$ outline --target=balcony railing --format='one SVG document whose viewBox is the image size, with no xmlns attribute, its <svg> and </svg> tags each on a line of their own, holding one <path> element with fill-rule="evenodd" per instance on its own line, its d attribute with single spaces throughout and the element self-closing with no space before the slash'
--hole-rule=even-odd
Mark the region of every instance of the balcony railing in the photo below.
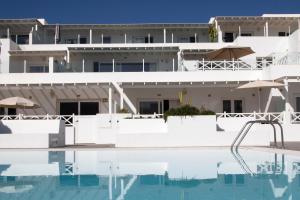
<svg viewBox="0 0 300 200">
<path fill-rule="evenodd" d="M 221 61 L 209 61 L 203 60 L 198 62 L 198 70 L 204 71 L 209 70 L 227 70 L 231 71 L 244 70 L 258 70 L 262 69 L 262 66 L 257 66 L 253 67 L 253 66 L 245 62 L 239 60 L 235 61 L 225 61 L 227 60 Z"/>
<path fill-rule="evenodd" d="M 217 118 L 238 118 L 247 117 L 254 118 L 256 120 L 263 120 L 276 121 L 283 122 L 283 113 L 279 112 L 265 113 L 258 113 L 255 112 L 251 113 L 217 113 Z"/>
</svg>

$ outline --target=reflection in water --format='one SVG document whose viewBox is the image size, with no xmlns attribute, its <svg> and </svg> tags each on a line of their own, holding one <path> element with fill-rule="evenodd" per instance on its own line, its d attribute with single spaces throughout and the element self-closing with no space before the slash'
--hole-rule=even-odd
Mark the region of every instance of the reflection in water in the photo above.
<svg viewBox="0 0 300 200">
<path fill-rule="evenodd" d="M 224 150 L 175 150 L 120 150 L 48 152 L 49 151 L 0 151 L 0 199 L 7 200 L 14 199 L 27 200 L 41 199 L 88 200 L 92 199 L 133 200 L 164 200 L 168 199 L 177 200 L 210 199 L 238 200 L 243 199 L 247 200 L 258 199 L 300 199 L 300 157 L 287 155 L 245 150 L 236 155 L 232 156 L 230 151 Z"/>
</svg>

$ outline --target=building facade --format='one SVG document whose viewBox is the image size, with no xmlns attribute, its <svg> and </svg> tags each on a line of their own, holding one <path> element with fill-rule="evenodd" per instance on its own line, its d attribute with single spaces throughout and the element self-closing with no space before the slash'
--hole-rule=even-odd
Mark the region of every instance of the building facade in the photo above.
<svg viewBox="0 0 300 200">
<path fill-rule="evenodd" d="M 22 96 L 32 99 L 41 105 L 41 108 L 33 110 L 1 110 L 1 114 L 10 114 L 21 113 L 29 115 L 50 114 L 71 115 L 90 115 L 98 113 L 114 113 L 124 108 L 134 113 L 147 114 L 161 114 L 172 107 L 176 107 L 182 104 L 189 104 L 221 113 L 280 112 L 285 111 L 300 112 L 300 91 L 299 87 L 300 63 L 299 49 L 300 41 L 300 15 L 263 15 L 255 17 L 213 17 L 208 23 L 188 24 L 49 24 L 43 19 L 0 20 L 1 51 L 0 78 L 0 98 L 12 96 Z M 228 46 L 250 47 L 255 53 L 236 60 L 211 60 L 205 59 L 205 53 Z M 284 89 L 236 90 L 239 85 L 256 80 L 282 81 L 286 85 Z M 259 91 L 261 98 L 257 99 Z"/>
</svg>

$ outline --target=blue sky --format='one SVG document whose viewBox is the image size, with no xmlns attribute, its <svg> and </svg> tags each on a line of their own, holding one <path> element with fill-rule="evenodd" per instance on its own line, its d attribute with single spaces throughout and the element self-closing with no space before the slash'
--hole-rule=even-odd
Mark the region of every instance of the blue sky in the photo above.
<svg viewBox="0 0 300 200">
<path fill-rule="evenodd" d="M 1 7 L 0 18 L 45 18 L 50 23 L 144 23 L 177 22 L 206 23 L 211 16 L 215 16 L 240 15 L 245 16 L 260 15 L 264 13 L 300 13 L 300 0 L 207 0 L 203 1 L 199 0 L 68 0 L 25 0 L 15 1 L 10 0 L 1 2 Z"/>
</svg>

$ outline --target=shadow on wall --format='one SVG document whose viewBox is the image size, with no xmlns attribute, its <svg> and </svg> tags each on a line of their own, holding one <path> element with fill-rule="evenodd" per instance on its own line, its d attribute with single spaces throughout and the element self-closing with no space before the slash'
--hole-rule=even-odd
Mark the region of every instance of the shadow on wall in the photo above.
<svg viewBox="0 0 300 200">
<path fill-rule="evenodd" d="M 11 134 L 12 132 L 12 131 L 8 126 L 4 125 L 2 121 L 0 121 L 0 134 Z"/>
</svg>

